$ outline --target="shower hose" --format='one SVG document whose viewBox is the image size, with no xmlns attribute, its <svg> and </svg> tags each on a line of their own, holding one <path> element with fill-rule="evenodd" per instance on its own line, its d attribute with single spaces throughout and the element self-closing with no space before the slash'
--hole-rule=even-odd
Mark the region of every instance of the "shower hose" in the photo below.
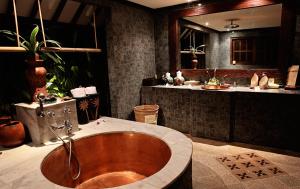
<svg viewBox="0 0 300 189">
<path fill-rule="evenodd" d="M 63 143 L 64 147 L 66 150 L 68 154 L 68 164 L 69 172 L 73 180 L 77 180 L 79 177 L 81 173 L 81 170 L 79 161 L 75 154 L 72 150 L 72 140 L 69 135 L 68 137 L 69 145 L 57 134 L 55 132 L 51 127 L 52 126 L 48 126 L 51 132 Z M 71 162 L 73 156 L 75 160 L 78 168 L 77 172 L 78 173 L 74 175 L 72 171 L 72 164 Z"/>
</svg>

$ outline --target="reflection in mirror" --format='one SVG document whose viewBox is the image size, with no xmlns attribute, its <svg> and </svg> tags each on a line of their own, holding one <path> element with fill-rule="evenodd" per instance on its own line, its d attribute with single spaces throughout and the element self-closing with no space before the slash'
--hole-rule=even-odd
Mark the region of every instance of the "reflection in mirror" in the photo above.
<svg viewBox="0 0 300 189">
<path fill-rule="evenodd" d="M 282 4 L 277 4 L 266 6 L 224 12 L 188 17 L 180 18 L 180 51 L 181 69 L 199 69 L 206 68 L 211 69 L 215 68 L 220 69 L 245 69 L 268 68 L 277 68 L 278 64 L 278 50 L 280 34 Z"/>
</svg>

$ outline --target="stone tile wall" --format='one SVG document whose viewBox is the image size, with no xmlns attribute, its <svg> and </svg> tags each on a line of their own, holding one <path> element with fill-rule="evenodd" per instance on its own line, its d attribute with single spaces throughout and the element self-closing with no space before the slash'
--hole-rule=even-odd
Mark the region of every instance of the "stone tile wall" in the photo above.
<svg viewBox="0 0 300 189">
<path fill-rule="evenodd" d="M 225 140 L 228 141 L 230 136 L 230 93 L 220 93 L 216 91 L 188 91 L 191 95 L 191 105 L 192 125 L 192 136 L 205 137 L 213 139 Z"/>
<path fill-rule="evenodd" d="M 170 68 L 169 61 L 169 55 L 168 36 L 168 15 L 163 13 L 158 13 L 156 14 L 155 15 L 155 55 L 156 71 L 158 76 L 160 77 L 165 73 L 169 71 L 169 66 Z"/>
<path fill-rule="evenodd" d="M 108 18 L 106 18 L 107 48 L 108 68 L 112 117 L 127 119 L 131 119 L 133 107 L 139 104 L 140 100 L 140 91 L 143 79 L 151 77 L 154 77 L 156 68 L 155 59 L 155 48 L 154 15 L 152 10 L 116 1 L 106 0 L 99 0 L 93 2 L 110 10 L 110 14 Z"/>
<path fill-rule="evenodd" d="M 156 72 L 158 75 L 160 77 L 167 72 L 169 72 L 170 65 L 169 54 L 169 42 L 168 27 L 169 21 L 168 12 L 157 12 L 155 18 L 155 37 L 156 55 L 155 59 L 156 67 Z"/>
<path fill-rule="evenodd" d="M 233 132 L 233 140 L 241 142 L 263 145 L 272 146 L 300 151 L 299 140 L 300 131 L 299 122 L 299 113 L 295 107 L 300 107 L 300 95 L 276 94 L 262 94 L 264 95 L 253 93 L 237 93 L 235 100 L 235 122 Z"/>
<path fill-rule="evenodd" d="M 230 132 L 230 97 L 229 93 L 217 93 L 213 91 L 194 91 L 187 89 L 161 88 L 144 87 L 143 86 L 141 94 L 141 104 L 158 104 L 160 108 L 158 124 L 166 126 L 182 132 L 192 134 L 193 136 L 204 137 L 221 140 L 229 140 Z"/>
<path fill-rule="evenodd" d="M 192 120 L 192 116 L 190 106 L 191 108 L 190 101 L 190 95 L 189 90 L 178 90 L 169 88 L 161 89 L 162 88 L 143 87 L 141 94 L 141 104 L 158 104 L 160 108 L 158 120 L 158 124 L 175 129 L 182 132 L 187 133 L 191 133 Z"/>
</svg>

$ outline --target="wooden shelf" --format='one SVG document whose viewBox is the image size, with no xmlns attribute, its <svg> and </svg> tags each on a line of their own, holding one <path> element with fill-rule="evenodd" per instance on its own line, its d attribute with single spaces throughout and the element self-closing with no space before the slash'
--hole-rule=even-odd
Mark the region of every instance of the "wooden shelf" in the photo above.
<svg viewBox="0 0 300 189">
<path fill-rule="evenodd" d="M 190 51 L 179 51 L 183 54 L 192 54 L 192 52 Z M 194 53 L 200 55 L 201 54 L 205 54 L 205 52 L 196 52 Z"/>
<path fill-rule="evenodd" d="M 40 50 L 43 52 L 84 52 L 95 53 L 99 53 L 103 51 L 101 49 L 91 48 L 67 48 L 61 47 L 63 48 L 55 47 L 44 47 Z M 7 47 L 4 46 L 0 47 L 0 53 L 3 52 L 26 52 L 26 49 L 22 47 Z"/>
<path fill-rule="evenodd" d="M 1 46 L 0 48 L 0 52 L 26 52 L 26 49 L 22 47 L 15 47 Z"/>
<path fill-rule="evenodd" d="M 58 47 L 44 47 L 40 50 L 43 52 L 85 52 L 94 53 L 98 53 L 102 52 L 102 50 L 97 48 L 72 48 L 60 47 L 62 48 Z"/>
</svg>

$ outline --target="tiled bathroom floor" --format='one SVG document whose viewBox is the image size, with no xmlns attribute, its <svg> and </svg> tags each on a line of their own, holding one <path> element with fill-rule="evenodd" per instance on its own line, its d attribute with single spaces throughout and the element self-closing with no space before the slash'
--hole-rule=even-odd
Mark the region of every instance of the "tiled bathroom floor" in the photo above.
<svg viewBox="0 0 300 189">
<path fill-rule="evenodd" d="M 193 142 L 193 189 L 273 189 L 300 189 L 300 153 L 285 151 L 276 149 L 238 143 L 227 143 L 204 139 L 196 138 L 192 138 Z M 237 166 L 238 168 L 230 169 Z"/>
</svg>

